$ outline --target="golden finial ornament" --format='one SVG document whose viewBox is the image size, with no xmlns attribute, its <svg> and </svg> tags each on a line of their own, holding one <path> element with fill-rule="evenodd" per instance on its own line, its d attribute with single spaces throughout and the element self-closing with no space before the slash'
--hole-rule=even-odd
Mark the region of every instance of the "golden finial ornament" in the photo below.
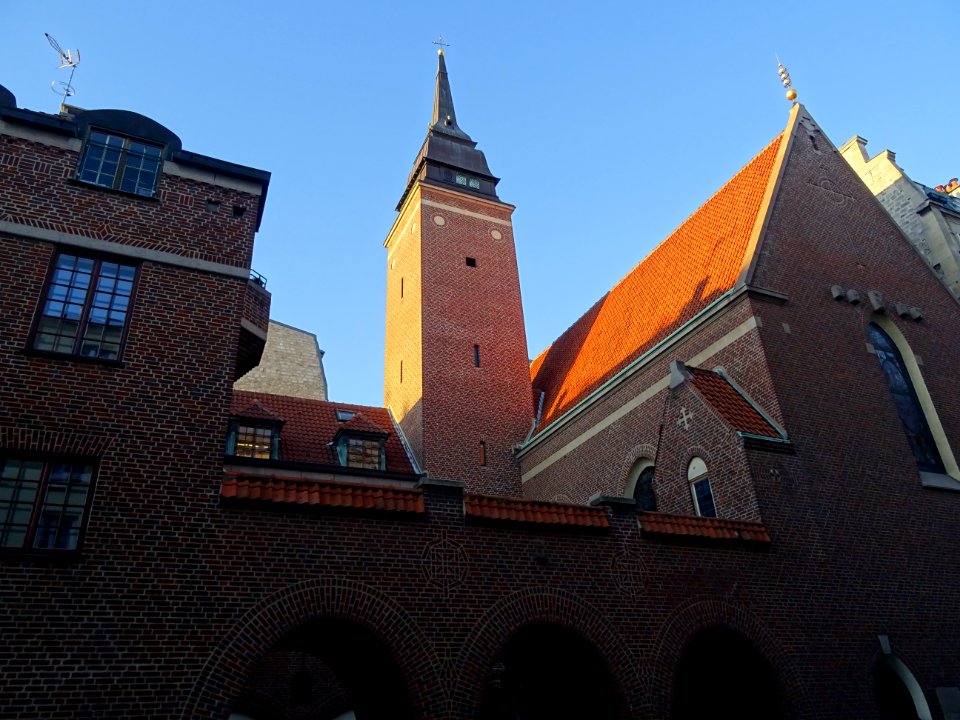
<svg viewBox="0 0 960 720">
<path fill-rule="evenodd" d="M 798 95 L 797 91 L 792 86 L 792 82 L 789 74 L 787 70 L 783 65 L 777 55 L 775 55 L 778 63 L 778 71 L 782 84 L 787 90 L 785 95 L 787 100 L 791 102 L 796 102 Z"/>
</svg>

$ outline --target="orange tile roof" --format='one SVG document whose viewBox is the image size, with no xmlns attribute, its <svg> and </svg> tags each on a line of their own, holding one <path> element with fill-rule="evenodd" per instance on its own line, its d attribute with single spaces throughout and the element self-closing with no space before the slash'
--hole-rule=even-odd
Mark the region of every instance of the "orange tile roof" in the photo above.
<svg viewBox="0 0 960 720">
<path fill-rule="evenodd" d="M 745 261 L 745 256 L 783 135 L 779 135 L 552 344 L 531 365 L 532 387 L 547 392 L 540 427 L 544 428 L 644 352 L 662 340 L 735 285 Z"/>
<path fill-rule="evenodd" d="M 692 377 L 691 382 L 706 401 L 713 406 L 725 421 L 737 431 L 765 437 L 780 439 L 782 435 L 757 410 L 722 376 L 717 373 L 687 366 Z"/>
<path fill-rule="evenodd" d="M 425 513 L 423 494 L 421 490 L 367 485 L 362 483 L 344 483 L 329 481 L 308 480 L 297 478 L 246 476 L 239 474 L 227 474 L 221 482 L 221 498 L 240 500 L 322 507 L 332 507 L 412 513 Z"/>
<path fill-rule="evenodd" d="M 347 424 L 339 422 L 336 417 L 336 409 L 343 409 L 358 413 L 352 419 L 357 420 L 357 429 L 370 431 L 372 426 L 375 431 L 389 433 L 385 443 L 386 471 L 413 474 L 414 470 L 387 410 L 380 408 L 254 392 L 233 390 L 231 414 L 240 415 L 256 401 L 265 412 L 286 420 L 281 432 L 280 461 L 339 465 L 334 449 L 329 446 L 338 430 Z"/>
<path fill-rule="evenodd" d="M 642 531 L 646 534 L 699 537 L 717 540 L 737 540 L 767 543 L 772 542 L 765 527 L 760 523 L 751 521 L 676 515 L 660 513 L 639 513 L 639 521 Z"/>
<path fill-rule="evenodd" d="M 466 516 L 503 521 L 555 525 L 575 525 L 591 527 L 609 527 L 608 519 L 602 508 L 598 508 L 539 501 L 531 501 L 473 494 L 468 493 L 463 496 Z"/>
</svg>

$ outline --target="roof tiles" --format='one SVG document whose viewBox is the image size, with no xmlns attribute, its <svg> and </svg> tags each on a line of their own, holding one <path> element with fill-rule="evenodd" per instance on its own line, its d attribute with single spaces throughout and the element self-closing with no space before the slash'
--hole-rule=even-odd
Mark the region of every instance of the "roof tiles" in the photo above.
<svg viewBox="0 0 960 720">
<path fill-rule="evenodd" d="M 465 512 L 467 516 L 499 521 L 554 525 L 569 525 L 605 528 L 610 525 L 602 508 L 589 507 L 547 502 L 520 500 L 500 497 L 471 494 L 464 494 Z"/>
<path fill-rule="evenodd" d="M 233 390 L 231 414 L 240 415 L 255 402 L 265 411 L 285 420 L 281 435 L 280 460 L 284 461 L 333 465 L 339 465 L 335 450 L 329 446 L 338 430 L 348 424 L 337 420 L 336 409 L 355 411 L 354 420 L 361 416 L 362 430 L 389 433 L 385 443 L 386 471 L 401 473 L 415 473 L 387 409 L 263 393 Z"/>
<path fill-rule="evenodd" d="M 546 427 L 645 351 L 661 341 L 735 285 L 745 261 L 745 257 L 782 138 L 780 134 L 551 345 L 531 365 L 532 387 L 547 392 L 540 427 Z"/>
<path fill-rule="evenodd" d="M 367 485 L 360 483 L 344 483 L 294 478 L 228 475 L 223 478 L 221 486 L 221 497 L 227 499 L 307 506 L 326 507 L 413 513 L 425 513 L 425 508 L 422 490 Z"/>
<path fill-rule="evenodd" d="M 673 515 L 661 513 L 640 513 L 639 520 L 642 531 L 646 534 L 699 537 L 717 540 L 737 540 L 751 542 L 770 543 L 771 539 L 766 529 L 761 523 L 742 520 Z"/>
<path fill-rule="evenodd" d="M 780 439 L 781 435 L 773 425 L 761 415 L 755 407 L 731 385 L 727 379 L 717 373 L 687 366 L 692 377 L 691 382 L 704 399 L 712 406 L 731 427 L 738 431 L 764 437 Z"/>
</svg>

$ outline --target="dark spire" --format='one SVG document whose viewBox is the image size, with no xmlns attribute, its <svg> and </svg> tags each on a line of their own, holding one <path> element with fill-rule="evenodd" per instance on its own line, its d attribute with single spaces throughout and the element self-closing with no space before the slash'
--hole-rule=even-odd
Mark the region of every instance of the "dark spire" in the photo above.
<svg viewBox="0 0 960 720">
<path fill-rule="evenodd" d="M 430 130 L 447 134 L 464 140 L 471 141 L 471 139 L 457 124 L 451 89 L 445 63 L 444 51 L 440 49 L 438 53 L 438 67 L 434 101 L 432 122 Z"/>
<path fill-rule="evenodd" d="M 496 186 L 499 180 L 491 174 L 483 152 L 476 148 L 476 142 L 458 126 L 443 52 L 442 48 L 438 54 L 438 65 L 432 121 L 428 128 L 427 136 L 415 161 L 403 195 L 397 207 L 398 211 L 416 181 L 422 181 L 450 187 L 466 193 L 497 199 Z"/>
</svg>

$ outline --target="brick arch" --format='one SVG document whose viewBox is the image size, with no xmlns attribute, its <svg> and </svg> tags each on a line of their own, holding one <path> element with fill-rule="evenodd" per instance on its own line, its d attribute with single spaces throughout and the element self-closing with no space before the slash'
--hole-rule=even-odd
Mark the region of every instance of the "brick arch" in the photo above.
<svg viewBox="0 0 960 720">
<path fill-rule="evenodd" d="M 713 627 L 725 627 L 747 638 L 773 669 L 780 683 L 785 705 L 785 713 L 788 718 L 814 717 L 809 710 L 806 694 L 789 656 L 773 634 L 761 620 L 742 607 L 720 600 L 702 600 L 688 603 L 676 609 L 664 623 L 658 636 L 646 670 L 646 685 L 655 716 L 667 717 L 670 713 L 673 683 L 686 643 L 699 631 Z"/>
<path fill-rule="evenodd" d="M 637 660 L 617 630 L 609 621 L 605 614 L 574 594 L 554 588 L 538 587 L 518 591 L 498 600 L 475 624 L 464 642 L 455 665 L 458 672 L 451 695 L 451 717 L 463 711 L 479 707 L 487 677 L 497 658 L 510 638 L 524 627 L 539 623 L 553 623 L 575 631 L 597 651 L 605 663 L 625 705 L 624 717 L 635 717 L 643 699 L 642 681 Z"/>
<path fill-rule="evenodd" d="M 643 443 L 634 446 L 625 456 L 621 463 L 618 481 L 623 489 L 625 497 L 629 487 L 629 477 L 635 463 L 642 458 L 649 458 L 655 466 L 657 457 L 657 448 L 653 445 L 649 443 Z"/>
<path fill-rule="evenodd" d="M 307 622 L 321 618 L 333 618 L 354 622 L 372 631 L 389 649 L 400 667 L 414 708 L 423 716 L 440 715 L 446 699 L 440 679 L 440 662 L 429 639 L 413 619 L 399 604 L 377 589 L 359 582 L 335 579 L 312 579 L 288 586 L 266 598 L 253 607 L 230 628 L 208 658 L 184 705 L 182 718 L 226 718 L 232 702 L 239 697 L 251 669 L 276 643 Z M 417 694 L 417 688 L 426 688 Z"/>
</svg>

